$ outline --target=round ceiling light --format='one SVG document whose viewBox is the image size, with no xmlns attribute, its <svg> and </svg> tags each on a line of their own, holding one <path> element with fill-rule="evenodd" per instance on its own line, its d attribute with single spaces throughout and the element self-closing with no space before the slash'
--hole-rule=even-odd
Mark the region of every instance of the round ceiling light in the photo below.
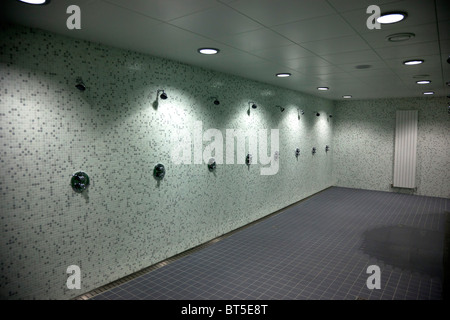
<svg viewBox="0 0 450 320">
<path fill-rule="evenodd" d="M 408 60 L 403 62 L 404 65 L 416 65 L 421 64 L 425 61 L 420 59 L 416 59 L 414 60 Z"/>
<path fill-rule="evenodd" d="M 420 80 L 415 82 L 418 84 L 428 84 L 432 82 L 429 80 Z"/>
<path fill-rule="evenodd" d="M 288 77 L 291 76 L 291 73 L 279 73 L 275 75 L 278 77 L 282 77 L 280 78 L 284 77 Z"/>
<path fill-rule="evenodd" d="M 390 13 L 385 13 L 376 19 L 377 22 L 381 24 L 391 24 L 399 22 L 403 20 L 407 17 L 407 14 L 403 12 L 388 12 Z"/>
<path fill-rule="evenodd" d="M 201 48 L 197 50 L 199 51 L 198 52 L 202 54 L 209 55 L 213 55 L 219 53 L 220 50 L 215 48 Z"/>
<path fill-rule="evenodd" d="M 20 2 L 33 5 L 42 5 L 47 4 L 51 1 L 49 0 L 19 0 Z"/>
<path fill-rule="evenodd" d="M 392 42 L 401 42 L 409 40 L 415 37 L 415 34 L 413 33 L 395 33 L 397 34 L 392 34 L 386 37 L 387 41 Z"/>
</svg>

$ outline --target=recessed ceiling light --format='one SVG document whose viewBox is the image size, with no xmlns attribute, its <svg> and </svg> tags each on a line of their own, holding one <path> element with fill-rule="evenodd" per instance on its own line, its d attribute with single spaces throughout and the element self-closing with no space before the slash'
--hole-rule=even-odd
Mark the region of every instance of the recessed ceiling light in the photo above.
<svg viewBox="0 0 450 320">
<path fill-rule="evenodd" d="M 291 76 L 291 73 L 279 73 L 275 75 L 278 77 L 287 77 Z"/>
<path fill-rule="evenodd" d="M 219 53 L 220 50 L 215 48 L 201 48 L 197 50 L 199 51 L 198 52 L 202 54 L 209 55 L 213 55 Z"/>
<path fill-rule="evenodd" d="M 404 65 L 416 65 L 421 64 L 425 61 L 421 59 L 416 59 L 414 60 L 408 60 L 403 62 Z"/>
<path fill-rule="evenodd" d="M 407 14 L 403 12 L 388 12 L 390 13 L 385 13 L 380 16 L 380 17 L 376 19 L 377 22 L 381 24 L 390 24 L 399 22 L 403 20 L 407 17 Z"/>
<path fill-rule="evenodd" d="M 345 99 L 349 99 L 353 97 L 350 95 L 343 95 L 342 97 Z"/>
<path fill-rule="evenodd" d="M 415 82 L 418 84 L 428 84 L 432 82 L 429 80 L 420 80 Z"/>
<path fill-rule="evenodd" d="M 424 95 L 432 95 L 435 93 L 433 91 L 429 91 L 427 92 L 423 92 Z"/>
<path fill-rule="evenodd" d="M 19 0 L 20 2 L 28 4 L 37 5 L 42 5 L 47 4 L 51 1 L 49 0 Z"/>
<path fill-rule="evenodd" d="M 322 91 L 326 91 L 330 89 L 327 87 L 318 87 L 317 90 Z"/>
<path fill-rule="evenodd" d="M 387 40 L 391 42 L 400 42 L 409 40 L 415 37 L 415 34 L 413 33 L 395 33 L 397 34 L 392 34 L 386 37 Z"/>
</svg>

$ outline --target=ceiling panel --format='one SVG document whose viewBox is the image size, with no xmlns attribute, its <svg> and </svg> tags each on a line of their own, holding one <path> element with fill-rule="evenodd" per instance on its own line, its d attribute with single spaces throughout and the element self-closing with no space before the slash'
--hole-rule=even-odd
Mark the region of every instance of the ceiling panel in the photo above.
<svg viewBox="0 0 450 320">
<path fill-rule="evenodd" d="M 194 33 L 187 32 L 175 26 L 165 23 L 161 23 L 152 27 L 152 32 L 146 32 L 144 36 L 140 37 L 140 43 L 135 45 L 138 52 L 146 52 L 156 56 L 163 57 L 177 61 L 199 65 L 205 63 L 204 67 L 213 67 L 215 63 L 221 63 L 239 58 L 235 54 L 240 53 L 239 60 L 246 60 L 246 63 L 255 58 L 244 55 L 240 51 L 213 40 L 198 35 Z M 222 51 L 220 55 L 214 56 L 205 56 L 198 54 L 197 50 L 202 47 L 220 47 Z M 184 50 L 179 50 L 181 46 Z M 152 44 L 149 48 L 148 44 Z"/>
<path fill-rule="evenodd" d="M 210 9 L 192 14 L 170 21 L 170 23 L 183 29 L 202 35 L 208 36 L 214 39 L 221 37 L 243 33 L 254 30 L 261 29 L 263 26 L 249 19 L 243 15 L 224 5 L 220 5 Z"/>
<path fill-rule="evenodd" d="M 370 49 L 369 45 L 358 35 L 352 35 L 350 36 L 342 37 L 323 40 L 318 41 L 306 42 L 302 43 L 303 47 L 319 55 L 328 55 L 342 53 L 346 52 L 366 50 Z"/>
<path fill-rule="evenodd" d="M 377 62 L 381 61 L 378 55 L 372 50 L 363 50 L 361 51 L 354 51 L 335 54 L 326 55 L 322 55 L 322 58 L 329 62 L 333 64 L 341 65 L 346 65 L 350 64 L 354 66 L 361 64 L 370 64 L 370 62 Z"/>
<path fill-rule="evenodd" d="M 375 1 L 371 0 L 329 0 L 327 1 L 337 12 L 341 12 L 352 11 L 356 9 L 361 12 L 366 13 L 366 10 L 368 6 L 375 4 L 383 8 L 385 4 L 399 2 L 399 0 L 379 0 Z"/>
<path fill-rule="evenodd" d="M 82 16 L 81 25 L 81 30 L 68 30 L 67 33 L 74 32 L 84 35 L 87 39 L 98 42 L 103 42 L 112 46 L 116 45 L 122 48 L 126 48 L 144 42 L 149 34 L 147 30 L 155 27 L 162 22 L 147 17 L 134 11 L 126 10 L 111 4 L 96 1 L 84 6 L 84 10 L 81 11 Z M 114 21 L 120 21 L 122 20 L 130 21 L 125 25 L 110 22 Z M 117 42 L 117 39 L 121 39 L 120 43 Z"/>
<path fill-rule="evenodd" d="M 294 44 L 290 45 L 268 48 L 269 49 L 256 50 L 252 53 L 263 58 L 268 59 L 275 61 L 282 61 L 301 58 L 305 57 L 314 56 L 315 54 L 308 50 L 298 45 Z"/>
<path fill-rule="evenodd" d="M 373 70 L 380 69 L 384 69 L 389 68 L 383 60 L 371 60 L 373 61 L 356 62 L 345 64 L 340 64 L 339 66 L 343 71 L 348 72 L 354 72 L 358 73 L 358 72 L 362 73 L 366 70 L 369 69 Z"/>
<path fill-rule="evenodd" d="M 316 75 L 324 75 L 336 73 L 342 73 L 343 71 L 340 67 L 336 66 L 330 65 L 315 66 L 306 64 L 300 65 L 300 64 L 293 69 L 300 72 L 301 72 L 305 74 Z"/>
<path fill-rule="evenodd" d="M 228 36 L 220 36 L 216 38 L 226 44 L 244 51 L 249 51 L 249 52 L 262 50 L 264 49 L 275 48 L 289 45 L 293 42 L 281 36 L 269 29 L 264 28 L 260 29 Z"/>
<path fill-rule="evenodd" d="M 130 1 L 116 0 L 102 0 L 105 2 L 124 8 L 128 9 L 158 20 L 166 22 L 178 18 L 196 13 L 219 5 L 217 2 L 208 0 L 155 0 L 151 1 L 145 0 L 134 0 Z"/>
<path fill-rule="evenodd" d="M 375 32 L 371 32 L 360 35 L 370 46 L 372 48 L 394 47 L 398 46 L 415 44 L 425 42 L 438 41 L 439 39 L 437 32 L 437 23 L 430 23 L 428 24 L 420 25 L 420 26 L 400 28 L 394 31 L 390 30 L 385 30 L 383 29 Z M 400 34 L 402 33 L 412 33 L 413 37 L 406 41 L 402 41 L 396 42 L 388 41 L 388 37 L 396 34 Z"/>
<path fill-rule="evenodd" d="M 326 66 L 333 66 L 331 63 L 317 56 L 311 56 L 309 57 L 305 57 L 297 59 L 293 59 L 284 61 L 280 61 L 283 65 L 292 69 L 297 70 L 303 69 L 307 67 Z"/>
<path fill-rule="evenodd" d="M 230 3 L 231 7 L 264 25 L 269 27 L 301 20 L 334 14 L 335 12 L 333 8 L 324 0 L 304 0 L 300 1 L 284 0 L 240 0 Z"/>
<path fill-rule="evenodd" d="M 439 41 L 433 41 L 431 42 L 426 42 L 410 45 L 406 45 L 391 47 L 387 47 L 375 49 L 375 52 L 379 54 L 381 58 L 386 59 L 391 59 L 404 57 L 405 59 L 409 59 L 420 58 L 421 56 L 425 56 L 430 55 L 439 54 Z"/>
<path fill-rule="evenodd" d="M 409 13 L 405 21 L 391 25 L 382 25 L 381 30 L 369 30 L 365 23 L 369 16 L 365 9 L 374 2 L 367 0 L 132 0 L 54 0 L 44 6 L 25 5 L 16 0 L 1 0 L 0 17 L 10 22 L 41 29 L 75 38 L 93 41 L 120 48 L 124 48 L 227 73 L 331 99 L 341 99 L 343 94 L 351 94 L 355 98 L 421 96 L 423 87 L 416 86 L 414 76 L 427 74 L 432 81 L 432 86 L 437 95 L 450 95 L 450 88 L 444 84 L 450 80 L 450 64 L 446 62 L 450 52 L 450 0 L 380 0 L 375 3 L 384 11 L 399 10 Z M 72 4 L 79 5 L 82 12 L 82 30 L 67 30 L 65 9 Z M 405 42 L 392 43 L 385 40 L 388 35 L 401 32 L 413 32 L 415 37 Z M 217 47 L 222 51 L 216 56 L 201 56 L 196 50 L 201 47 Z M 424 64 L 407 68 L 401 62 L 412 58 L 426 59 Z M 274 76 L 279 72 L 292 72 L 291 78 L 280 79 Z M 315 88 L 322 85 L 330 86 L 330 91 L 318 92 Z M 357 65 L 370 65 L 369 69 L 356 69 Z"/>
<path fill-rule="evenodd" d="M 340 37 L 347 36 L 355 34 L 354 30 L 338 15 L 336 14 L 312 19 L 304 20 L 297 22 L 286 24 L 271 28 L 276 31 L 300 45 L 305 42 L 316 41 Z"/>
</svg>

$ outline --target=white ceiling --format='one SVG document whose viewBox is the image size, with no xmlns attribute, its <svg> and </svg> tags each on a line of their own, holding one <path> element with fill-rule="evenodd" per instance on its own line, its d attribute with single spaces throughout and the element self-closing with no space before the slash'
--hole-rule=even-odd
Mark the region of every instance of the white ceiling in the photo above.
<svg viewBox="0 0 450 320">
<path fill-rule="evenodd" d="M 433 90 L 438 97 L 449 95 L 450 65 L 447 60 L 450 55 L 450 0 L 408 0 L 404 1 L 374 0 L 69 0 L 53 0 L 46 6 L 33 6 L 20 3 L 16 0 L 2 0 L 2 18 L 10 22 L 42 29 L 76 38 L 83 39 L 175 60 L 331 99 L 342 99 L 342 95 L 351 95 L 356 99 L 402 97 L 421 97 L 423 91 Z M 380 30 L 369 30 L 365 24 L 369 16 L 365 11 L 370 4 L 377 4 L 383 12 L 400 10 L 408 13 L 407 19 L 397 24 L 383 25 Z M 81 10 L 81 30 L 69 30 L 66 26 L 67 6 L 77 4 Z M 405 42 L 393 43 L 385 40 L 389 34 L 412 31 L 414 38 Z M 215 47 L 221 50 L 219 55 L 206 56 L 196 53 L 199 47 Z M 414 58 L 424 59 L 426 63 L 416 66 L 403 66 L 402 61 Z M 425 75 L 433 83 L 426 85 L 416 85 L 417 75 Z M 288 72 L 293 75 L 288 78 L 276 78 L 275 73 Z M 328 86 L 330 91 L 317 91 L 318 86 Z M 357 69 L 356 65 L 371 65 L 366 69 Z"/>
</svg>

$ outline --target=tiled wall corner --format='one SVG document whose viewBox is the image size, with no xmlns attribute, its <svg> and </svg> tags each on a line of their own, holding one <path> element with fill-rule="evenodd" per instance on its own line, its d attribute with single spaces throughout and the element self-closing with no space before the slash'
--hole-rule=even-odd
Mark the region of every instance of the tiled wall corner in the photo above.
<svg viewBox="0 0 450 320">
<path fill-rule="evenodd" d="M 385 191 L 408 192 L 407 190 L 395 189 L 391 188 L 393 173 L 395 126 L 396 110 L 418 110 L 417 170 L 416 175 L 417 191 L 413 194 L 450 198 L 450 173 L 447 169 L 450 164 L 450 117 L 447 111 L 447 99 L 439 97 L 428 97 L 426 98 L 381 99 L 366 101 L 346 101 L 336 102 L 336 113 L 334 167 L 333 173 L 338 181 L 338 186 Z"/>
</svg>

